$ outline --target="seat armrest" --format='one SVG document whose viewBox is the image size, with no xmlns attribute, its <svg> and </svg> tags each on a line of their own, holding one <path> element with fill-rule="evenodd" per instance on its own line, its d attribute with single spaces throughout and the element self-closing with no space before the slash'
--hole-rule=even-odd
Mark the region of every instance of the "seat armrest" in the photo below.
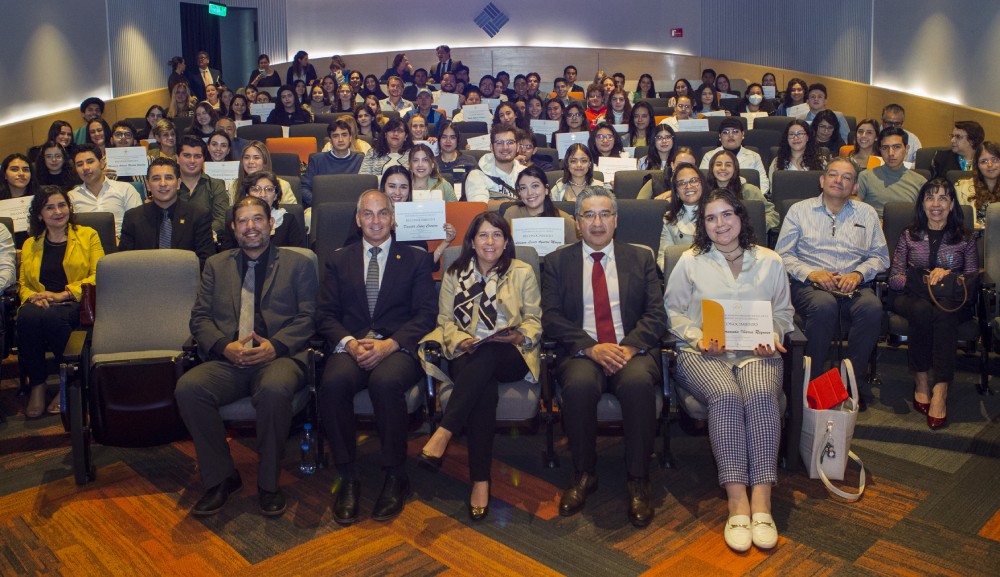
<svg viewBox="0 0 1000 577">
<path fill-rule="evenodd" d="M 69 364 L 80 364 L 84 348 L 86 347 L 90 332 L 82 330 L 77 330 L 72 332 L 63 353 L 63 362 Z"/>
</svg>

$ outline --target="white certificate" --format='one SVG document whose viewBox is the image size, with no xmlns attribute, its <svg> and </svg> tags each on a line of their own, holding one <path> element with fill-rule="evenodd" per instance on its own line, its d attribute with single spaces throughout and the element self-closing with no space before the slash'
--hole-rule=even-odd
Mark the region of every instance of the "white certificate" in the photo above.
<svg viewBox="0 0 1000 577">
<path fill-rule="evenodd" d="M 735 95 L 727 93 L 723 93 L 719 92 L 720 99 L 733 99 L 740 98 L 736 95 Z"/>
<path fill-rule="evenodd" d="M 679 132 L 705 132 L 709 131 L 708 120 L 703 118 L 704 119 L 697 119 L 677 120 L 677 128 Z"/>
<path fill-rule="evenodd" d="M 629 129 L 629 124 L 612 124 L 614 130 L 619 134 L 624 134 L 628 133 Z"/>
<path fill-rule="evenodd" d="M 396 240 L 401 241 L 440 240 L 445 239 L 444 225 L 446 221 L 445 201 L 425 201 L 423 202 L 403 202 L 395 204 Z"/>
<path fill-rule="evenodd" d="M 204 172 L 207 176 L 224 181 L 227 189 L 227 191 L 232 182 L 238 178 L 241 161 L 226 161 L 222 162 L 204 162 Z"/>
<path fill-rule="evenodd" d="M 747 125 L 748 130 L 752 130 L 754 127 L 754 118 L 765 117 L 769 115 L 765 112 L 744 112 L 739 115 L 747 120 L 748 127 Z"/>
<path fill-rule="evenodd" d="M 791 117 L 806 116 L 809 112 L 809 107 L 807 103 L 804 103 L 787 108 L 786 112 L 786 116 Z"/>
<path fill-rule="evenodd" d="M 458 94 L 439 91 L 434 93 L 437 95 L 437 102 L 438 106 L 446 111 L 450 118 L 454 110 L 459 108 L 459 98 Z"/>
<path fill-rule="evenodd" d="M 474 105 L 466 105 L 462 107 L 463 120 L 467 122 L 485 122 L 488 124 L 492 122 L 492 115 L 490 114 L 489 107 L 485 104 L 478 104 Z"/>
<path fill-rule="evenodd" d="M 704 117 L 726 117 L 726 112 L 722 110 L 718 110 L 716 111 L 712 111 L 700 113 L 699 114 Z"/>
<path fill-rule="evenodd" d="M 762 86 L 763 93 L 764 99 L 774 99 L 776 96 L 776 86 Z"/>
<path fill-rule="evenodd" d="M 423 140 L 419 141 L 414 141 L 413 143 L 414 145 L 418 144 L 422 144 L 428 146 L 431 150 L 434 156 L 438 156 L 438 144 L 436 140 L 432 142 L 430 141 Z"/>
<path fill-rule="evenodd" d="M 439 189 L 432 190 L 412 190 L 412 199 L 414 202 L 427 201 L 443 201 L 443 191 Z"/>
<path fill-rule="evenodd" d="M 491 150 L 491 142 L 490 135 L 486 134 L 469 138 L 466 140 L 470 150 Z"/>
<path fill-rule="evenodd" d="M 598 170 L 604 173 L 604 182 L 613 182 L 616 171 L 630 170 L 637 170 L 637 160 L 634 158 L 608 157 L 599 157 L 598 162 Z"/>
<path fill-rule="evenodd" d="M 22 232 L 28 230 L 29 207 L 34 196 L 30 195 L 23 196 L 4 200 L 0 200 L 0 216 L 9 217 L 12 219 L 15 232 Z"/>
<path fill-rule="evenodd" d="M 722 307 L 725 336 L 725 346 L 727 350 L 740 351 L 750 351 L 762 344 L 774 346 L 774 331 L 772 315 L 772 306 L 770 301 L 748 301 L 717 299 L 703 301 L 703 325 L 713 308 L 713 302 Z"/>
<path fill-rule="evenodd" d="M 495 98 L 497 99 L 482 99 L 482 103 L 486 104 L 491 112 L 495 111 L 496 107 L 501 103 L 501 99 Z"/>
<path fill-rule="evenodd" d="M 148 163 L 146 147 L 138 146 L 116 148 L 108 147 L 105 151 L 107 169 L 115 172 L 118 177 L 129 176 L 145 176 L 147 172 Z"/>
<path fill-rule="evenodd" d="M 250 126 L 254 123 L 253 122 L 252 120 L 235 120 L 234 123 L 237 129 L 240 127 L 245 126 Z"/>
<path fill-rule="evenodd" d="M 530 129 L 536 134 L 541 134 L 545 136 L 547 142 L 551 142 L 551 136 L 559 127 L 559 121 L 548 120 L 532 119 L 530 121 Z"/>
<path fill-rule="evenodd" d="M 251 104 L 251 115 L 255 115 L 261 118 L 262 121 L 266 121 L 271 112 L 275 107 L 275 103 L 257 103 Z"/>
<path fill-rule="evenodd" d="M 566 150 L 574 143 L 581 143 L 585 145 L 588 143 L 590 134 L 589 132 L 574 132 L 570 133 L 559 133 L 555 135 L 556 140 L 557 156 L 560 159 L 564 158 Z"/>
<path fill-rule="evenodd" d="M 534 247 L 540 257 L 544 256 L 565 244 L 565 228 L 564 219 L 560 217 L 526 217 L 512 219 L 512 234 L 515 245 Z"/>
</svg>

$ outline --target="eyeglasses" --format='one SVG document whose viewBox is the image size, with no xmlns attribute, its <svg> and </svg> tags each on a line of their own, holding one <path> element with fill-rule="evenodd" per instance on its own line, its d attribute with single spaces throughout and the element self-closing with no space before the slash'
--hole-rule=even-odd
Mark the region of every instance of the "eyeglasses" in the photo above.
<svg viewBox="0 0 1000 577">
<path fill-rule="evenodd" d="M 117 131 L 119 132 L 114 132 L 113 135 L 116 138 L 120 138 L 131 137 L 133 133 L 126 131 Z"/>
<path fill-rule="evenodd" d="M 989 166 L 996 165 L 1000 166 L 1000 159 L 993 157 L 988 158 L 981 158 L 978 163 L 981 166 Z M 48 155 L 45 157 L 48 158 Z"/>
<path fill-rule="evenodd" d="M 654 141 L 671 141 L 673 140 L 673 136 L 669 134 L 659 134 L 655 136 L 654 137 Z"/>
<path fill-rule="evenodd" d="M 738 134 L 742 133 L 742 131 L 738 129 L 726 129 L 721 131 L 721 134 L 725 136 L 734 136 Z"/>
<path fill-rule="evenodd" d="M 592 211 L 585 211 L 579 215 L 584 221 L 591 222 L 595 221 L 595 219 L 600 218 L 600 220 L 605 221 L 616 215 L 616 213 L 609 210 L 603 210 L 598 212 Z"/>
<path fill-rule="evenodd" d="M 803 131 L 804 132 L 789 132 L 787 136 L 790 139 L 795 139 L 802 138 L 807 136 L 807 133 Z"/>
<path fill-rule="evenodd" d="M 521 150 L 532 150 L 536 147 L 531 143 L 525 143 L 523 144 L 519 144 L 518 147 Z"/>
<path fill-rule="evenodd" d="M 566 118 L 573 119 L 580 118 L 584 115 L 578 112 L 571 112 L 566 114 Z"/>
<path fill-rule="evenodd" d="M 675 181 L 677 188 L 692 188 L 701 186 L 701 180 L 697 178 L 692 178 L 686 181 L 682 180 Z"/>
<path fill-rule="evenodd" d="M 902 121 L 889 121 L 883 120 L 883 128 L 898 128 L 902 127 L 903 123 Z"/>
<path fill-rule="evenodd" d="M 967 134 L 961 134 L 954 133 L 950 134 L 950 139 L 953 140 L 962 140 L 967 138 Z"/>
<path fill-rule="evenodd" d="M 249 191 L 252 193 L 259 193 L 263 192 L 269 194 L 274 194 L 276 191 L 276 187 L 272 186 L 267 186 L 263 187 L 256 185 L 250 187 Z"/>
<path fill-rule="evenodd" d="M 604 134 L 599 134 L 595 136 L 595 139 L 598 140 L 603 141 L 607 141 L 612 140 L 616 136 L 611 134 L 603 133 Z"/>
</svg>

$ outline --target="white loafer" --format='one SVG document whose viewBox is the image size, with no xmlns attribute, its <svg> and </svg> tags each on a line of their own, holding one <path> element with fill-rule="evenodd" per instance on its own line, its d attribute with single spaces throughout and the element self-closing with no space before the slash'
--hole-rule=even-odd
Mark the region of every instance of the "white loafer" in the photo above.
<svg viewBox="0 0 1000 577">
<path fill-rule="evenodd" d="M 764 513 L 754 513 L 752 516 L 752 543 L 761 549 L 771 549 L 778 543 L 778 533 L 775 524 L 771 515 Z"/>
<path fill-rule="evenodd" d="M 729 518 L 724 529 L 724 537 L 727 545 L 736 552 L 743 552 L 749 550 L 754 541 L 751 529 L 751 517 L 744 515 L 737 515 Z"/>
</svg>

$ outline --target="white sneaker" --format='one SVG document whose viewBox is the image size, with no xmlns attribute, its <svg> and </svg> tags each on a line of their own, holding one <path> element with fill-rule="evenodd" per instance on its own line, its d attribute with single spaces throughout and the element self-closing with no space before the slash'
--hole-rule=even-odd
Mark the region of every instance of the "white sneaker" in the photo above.
<svg viewBox="0 0 1000 577">
<path fill-rule="evenodd" d="M 752 516 L 752 543 L 761 549 L 771 549 L 778 543 L 778 533 L 775 524 L 771 515 L 764 513 L 754 513 Z"/>
<path fill-rule="evenodd" d="M 729 518 L 724 530 L 724 537 L 728 546 L 735 551 L 742 552 L 749 550 L 754 541 L 751 530 L 751 517 L 744 515 L 737 515 Z"/>
</svg>

